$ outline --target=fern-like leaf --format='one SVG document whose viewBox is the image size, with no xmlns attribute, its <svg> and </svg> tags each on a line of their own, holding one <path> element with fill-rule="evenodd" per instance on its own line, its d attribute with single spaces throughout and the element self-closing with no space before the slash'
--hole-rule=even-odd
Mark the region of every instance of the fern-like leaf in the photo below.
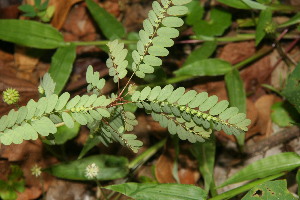
<svg viewBox="0 0 300 200">
<path fill-rule="evenodd" d="M 132 96 L 132 100 L 136 103 L 139 108 L 144 108 L 149 113 L 151 113 L 152 117 L 164 127 L 168 127 L 171 134 L 177 133 L 182 140 L 188 139 L 190 142 L 203 141 L 208 138 L 213 129 L 218 131 L 222 130 L 228 134 L 233 134 L 238 135 L 248 130 L 247 126 L 251 123 L 244 113 L 238 113 L 238 109 L 234 107 L 229 107 L 229 102 L 225 100 L 218 102 L 218 98 L 214 95 L 209 97 L 206 92 L 198 93 L 193 90 L 186 92 L 184 88 L 180 87 L 175 90 L 172 85 L 168 85 L 163 88 L 157 86 L 154 88 L 146 87 L 141 91 L 136 91 Z"/>
<path fill-rule="evenodd" d="M 106 62 L 106 64 L 109 69 L 109 75 L 113 77 L 114 82 L 116 83 L 121 79 L 122 79 L 126 76 L 127 72 L 126 66 L 127 68 L 128 64 L 128 61 L 126 60 L 125 59 L 127 55 L 128 51 L 127 49 L 124 49 L 124 43 L 118 43 L 118 40 L 115 40 L 111 42 L 106 43 L 109 48 L 109 57 Z"/>
<path fill-rule="evenodd" d="M 168 56 L 169 52 L 165 47 L 170 47 L 174 45 L 174 41 L 170 38 L 175 38 L 179 36 L 179 31 L 175 28 L 182 26 L 184 22 L 181 18 L 177 17 L 178 16 L 186 14 L 188 9 L 183 5 L 191 1 L 185 1 L 182 3 L 175 2 L 171 0 L 164 0 L 161 5 L 158 1 L 153 1 L 152 8 L 148 14 L 148 18 L 144 20 L 143 25 L 143 29 L 139 33 L 140 39 L 137 44 L 137 50 L 132 52 L 132 57 L 134 61 L 132 65 L 133 70 L 138 77 L 143 78 L 145 77 L 145 74 L 154 72 L 154 66 L 159 66 L 162 64 L 162 60 L 158 57 Z"/>
</svg>

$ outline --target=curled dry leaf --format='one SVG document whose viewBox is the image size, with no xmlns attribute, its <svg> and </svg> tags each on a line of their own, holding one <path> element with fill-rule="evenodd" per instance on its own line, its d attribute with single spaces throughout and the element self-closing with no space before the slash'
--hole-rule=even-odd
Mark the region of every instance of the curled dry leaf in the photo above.
<svg viewBox="0 0 300 200">
<path fill-rule="evenodd" d="M 60 29 L 63 25 L 72 6 L 77 3 L 83 1 L 81 0 L 70 0 L 66 1 L 56 0 L 51 0 L 49 4 L 55 6 L 55 12 L 53 18 L 51 22 L 52 26 L 53 26 L 58 29 Z"/>
</svg>

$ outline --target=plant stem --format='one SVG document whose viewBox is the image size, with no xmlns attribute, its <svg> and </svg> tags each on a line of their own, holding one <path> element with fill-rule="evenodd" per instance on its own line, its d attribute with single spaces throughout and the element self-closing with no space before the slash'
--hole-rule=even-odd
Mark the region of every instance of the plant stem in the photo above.
<svg viewBox="0 0 300 200">
<path fill-rule="evenodd" d="M 236 63 L 233 67 L 237 69 L 239 69 L 244 66 L 249 64 L 256 60 L 257 60 L 269 53 L 273 50 L 273 47 L 266 47 L 261 49 L 252 56 L 242 61 L 237 64 Z"/>
<path fill-rule="evenodd" d="M 261 179 L 252 182 L 234 189 L 230 190 L 212 198 L 208 199 L 209 200 L 221 200 L 228 199 L 235 196 L 239 194 L 247 191 L 258 185 L 263 183 L 280 177 L 284 175 L 285 173 L 281 172 L 283 173 L 281 173 L 274 175 Z"/>
<path fill-rule="evenodd" d="M 97 184 L 97 188 L 99 189 L 101 194 L 102 194 L 105 199 L 105 200 L 109 200 L 108 199 L 106 195 L 102 190 L 101 187 L 102 187 L 99 181 L 97 180 L 95 180 Z"/>
</svg>

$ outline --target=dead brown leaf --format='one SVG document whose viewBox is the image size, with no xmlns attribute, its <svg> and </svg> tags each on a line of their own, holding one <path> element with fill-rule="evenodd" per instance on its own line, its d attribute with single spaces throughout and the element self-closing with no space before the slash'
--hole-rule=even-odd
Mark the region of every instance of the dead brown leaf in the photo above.
<svg viewBox="0 0 300 200">
<path fill-rule="evenodd" d="M 161 155 L 157 161 L 155 169 L 155 175 L 159 183 L 176 183 L 176 181 L 173 175 L 172 170 L 173 172 L 174 160 L 175 154 L 174 149 L 168 148 L 170 147 L 166 148 L 163 154 L 161 154 Z"/>
<path fill-rule="evenodd" d="M 255 53 L 255 45 L 254 41 L 247 41 L 245 42 L 229 43 L 225 45 L 220 54 L 218 57 L 229 62 L 234 65 L 235 64 L 242 61 L 251 56 Z"/>
<path fill-rule="evenodd" d="M 259 130 L 259 131 L 264 137 L 268 137 L 272 133 L 272 129 L 271 112 L 271 106 L 276 102 L 280 101 L 280 99 L 276 96 L 272 94 L 268 95 L 264 95 L 259 98 L 255 103 L 255 106 L 258 112 L 258 118 L 256 126 L 258 126 Z"/>
<path fill-rule="evenodd" d="M 92 33 L 96 33 L 96 29 L 93 23 L 93 21 L 90 14 L 89 14 L 87 9 L 85 5 L 84 4 L 80 4 L 80 5 L 72 7 L 67 17 L 63 26 L 63 30 L 67 32 L 71 33 L 79 38 L 84 37 Z"/>
<path fill-rule="evenodd" d="M 52 26 L 58 29 L 61 29 L 65 21 L 72 6 L 77 3 L 83 1 L 81 0 L 70 0 L 66 1 L 56 0 L 51 0 L 49 4 L 55 6 L 55 12 L 53 18 L 51 22 Z"/>
</svg>

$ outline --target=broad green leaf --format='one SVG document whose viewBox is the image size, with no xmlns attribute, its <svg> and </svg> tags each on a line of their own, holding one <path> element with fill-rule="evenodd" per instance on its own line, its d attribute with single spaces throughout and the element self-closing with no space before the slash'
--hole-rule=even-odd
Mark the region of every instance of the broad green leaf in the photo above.
<svg viewBox="0 0 300 200">
<path fill-rule="evenodd" d="M 211 186 L 211 185 L 214 181 L 214 167 L 215 159 L 216 147 L 214 134 L 212 134 L 209 140 L 203 143 L 198 142 L 194 144 L 191 150 L 193 154 L 197 160 L 199 164 L 199 170 L 202 175 L 204 179 L 204 184 L 206 193 L 207 191 L 208 193 Z"/>
<path fill-rule="evenodd" d="M 251 9 L 250 7 L 241 0 L 217 0 L 217 1 L 226 5 L 232 7 L 239 9 Z"/>
<path fill-rule="evenodd" d="M 205 20 L 200 20 L 196 23 L 194 24 L 193 29 L 197 37 L 206 36 L 221 36 L 224 32 L 231 24 L 231 15 L 229 12 L 215 8 L 211 10 L 210 15 L 210 19 L 209 21 Z"/>
<path fill-rule="evenodd" d="M 272 11 L 269 9 L 267 9 L 262 11 L 261 12 L 259 16 L 258 23 L 256 29 L 255 35 L 256 41 L 255 41 L 257 46 L 262 40 L 265 36 L 266 34 L 265 29 L 268 24 L 271 23 L 272 19 Z"/>
<path fill-rule="evenodd" d="M 279 25 L 279 27 L 285 27 L 300 23 L 300 12 L 298 12 L 298 13 L 287 21 Z"/>
<path fill-rule="evenodd" d="M 51 66 L 49 70 L 49 73 L 53 79 L 56 84 L 55 91 L 53 91 L 57 94 L 58 94 L 62 91 L 69 78 L 71 72 L 73 68 L 73 63 L 76 57 L 76 46 L 74 45 L 69 45 L 71 46 L 62 47 L 58 48 L 56 52 L 52 57 Z"/>
<path fill-rule="evenodd" d="M 37 48 L 42 49 L 52 49 L 60 47 L 65 45 L 63 37 L 61 33 L 50 25 L 43 24 L 39 22 L 26 20 L 21 20 L 9 19 L 5 20 L 1 19 L 0 22 L 0 40 L 11 42 L 21 45 L 29 47 Z"/>
<path fill-rule="evenodd" d="M 300 91 L 299 87 L 300 75 L 300 62 L 289 76 L 287 82 L 286 87 L 283 89 L 282 94 L 297 110 L 300 114 Z"/>
<path fill-rule="evenodd" d="M 189 12 L 186 18 L 186 23 L 189 25 L 193 25 L 198 22 L 198 21 L 202 19 L 204 12 L 204 8 L 203 8 L 198 0 L 194 0 L 185 6 L 189 8 Z"/>
<path fill-rule="evenodd" d="M 281 172 L 290 171 L 300 166 L 300 157 L 298 154 L 290 152 L 286 152 L 288 153 L 282 153 L 264 158 L 248 165 L 225 181 L 220 187 L 223 187 L 227 185 L 244 181 L 249 180 L 253 180 L 259 178 L 263 178 L 272 175 L 277 174 Z"/>
<path fill-rule="evenodd" d="M 97 3 L 92 0 L 86 0 L 87 7 L 99 27 L 106 38 L 110 39 L 110 40 L 118 38 L 122 38 L 125 34 L 125 29 L 121 23 L 113 16 L 104 9 L 97 4 Z"/>
<path fill-rule="evenodd" d="M 194 50 L 188 57 L 182 67 L 185 67 L 189 65 L 199 61 L 200 60 L 206 59 L 210 57 L 215 51 L 217 47 L 217 42 L 215 41 L 210 41 L 203 43 L 200 47 Z"/>
<path fill-rule="evenodd" d="M 79 123 L 75 123 L 73 128 L 69 128 L 65 126 L 58 127 L 57 129 L 57 133 L 54 134 L 55 139 L 54 140 L 55 144 L 59 145 L 62 144 L 63 144 L 69 140 L 70 140 L 77 136 L 78 133 L 80 129 L 80 125 Z"/>
<path fill-rule="evenodd" d="M 125 177 L 129 171 L 127 166 L 129 161 L 124 157 L 108 155 L 100 154 L 102 155 L 91 156 L 86 158 L 73 161 L 59 164 L 53 166 L 49 168 L 45 169 L 45 171 L 59 178 L 74 180 L 83 180 L 81 181 L 90 180 L 86 176 L 86 167 L 93 163 L 100 169 L 95 179 L 98 180 L 112 180 Z"/>
<path fill-rule="evenodd" d="M 231 71 L 232 67 L 231 68 L 231 64 L 226 61 L 220 59 L 216 59 L 208 58 L 210 59 L 205 59 L 196 61 L 186 65 L 182 68 L 174 72 L 177 76 L 183 76 L 187 75 L 192 76 L 214 76 L 223 75 Z"/>
<path fill-rule="evenodd" d="M 240 0 L 252 9 L 264 10 L 268 7 L 258 2 L 256 2 L 252 0 Z"/>
<path fill-rule="evenodd" d="M 278 103 L 274 103 L 271 108 L 272 111 L 271 116 L 272 121 L 278 125 L 282 127 L 292 126 L 295 122 L 300 120 L 300 118 L 299 114 L 295 108 L 287 102 L 276 102 Z"/>
<path fill-rule="evenodd" d="M 229 99 L 230 106 L 237 107 L 241 113 L 246 113 L 246 95 L 243 82 L 241 79 L 239 72 L 237 69 L 233 69 L 232 71 L 228 72 L 225 76 L 225 81 Z M 245 134 L 241 134 L 235 137 L 237 137 L 238 144 L 242 146 L 244 145 L 244 140 Z"/>
<path fill-rule="evenodd" d="M 35 13 L 35 9 L 32 5 L 26 4 L 24 4 L 20 6 L 19 5 L 18 9 L 23 12 L 28 13 L 32 13 L 37 14 Z"/>
<path fill-rule="evenodd" d="M 276 180 L 274 181 L 269 181 L 264 183 L 260 185 L 258 185 L 251 189 L 242 199 L 243 200 L 277 200 L 281 199 L 288 200 L 297 200 L 297 198 L 292 195 L 287 188 L 287 184 L 286 180 Z"/>
<path fill-rule="evenodd" d="M 111 190 L 119 192 L 123 194 L 136 200 L 156 200 L 160 199 L 167 200 L 203 200 L 207 198 L 207 193 L 199 187 L 191 185 L 179 184 L 166 184 L 146 183 L 127 183 L 123 184 L 106 186 L 105 188 Z"/>
</svg>

